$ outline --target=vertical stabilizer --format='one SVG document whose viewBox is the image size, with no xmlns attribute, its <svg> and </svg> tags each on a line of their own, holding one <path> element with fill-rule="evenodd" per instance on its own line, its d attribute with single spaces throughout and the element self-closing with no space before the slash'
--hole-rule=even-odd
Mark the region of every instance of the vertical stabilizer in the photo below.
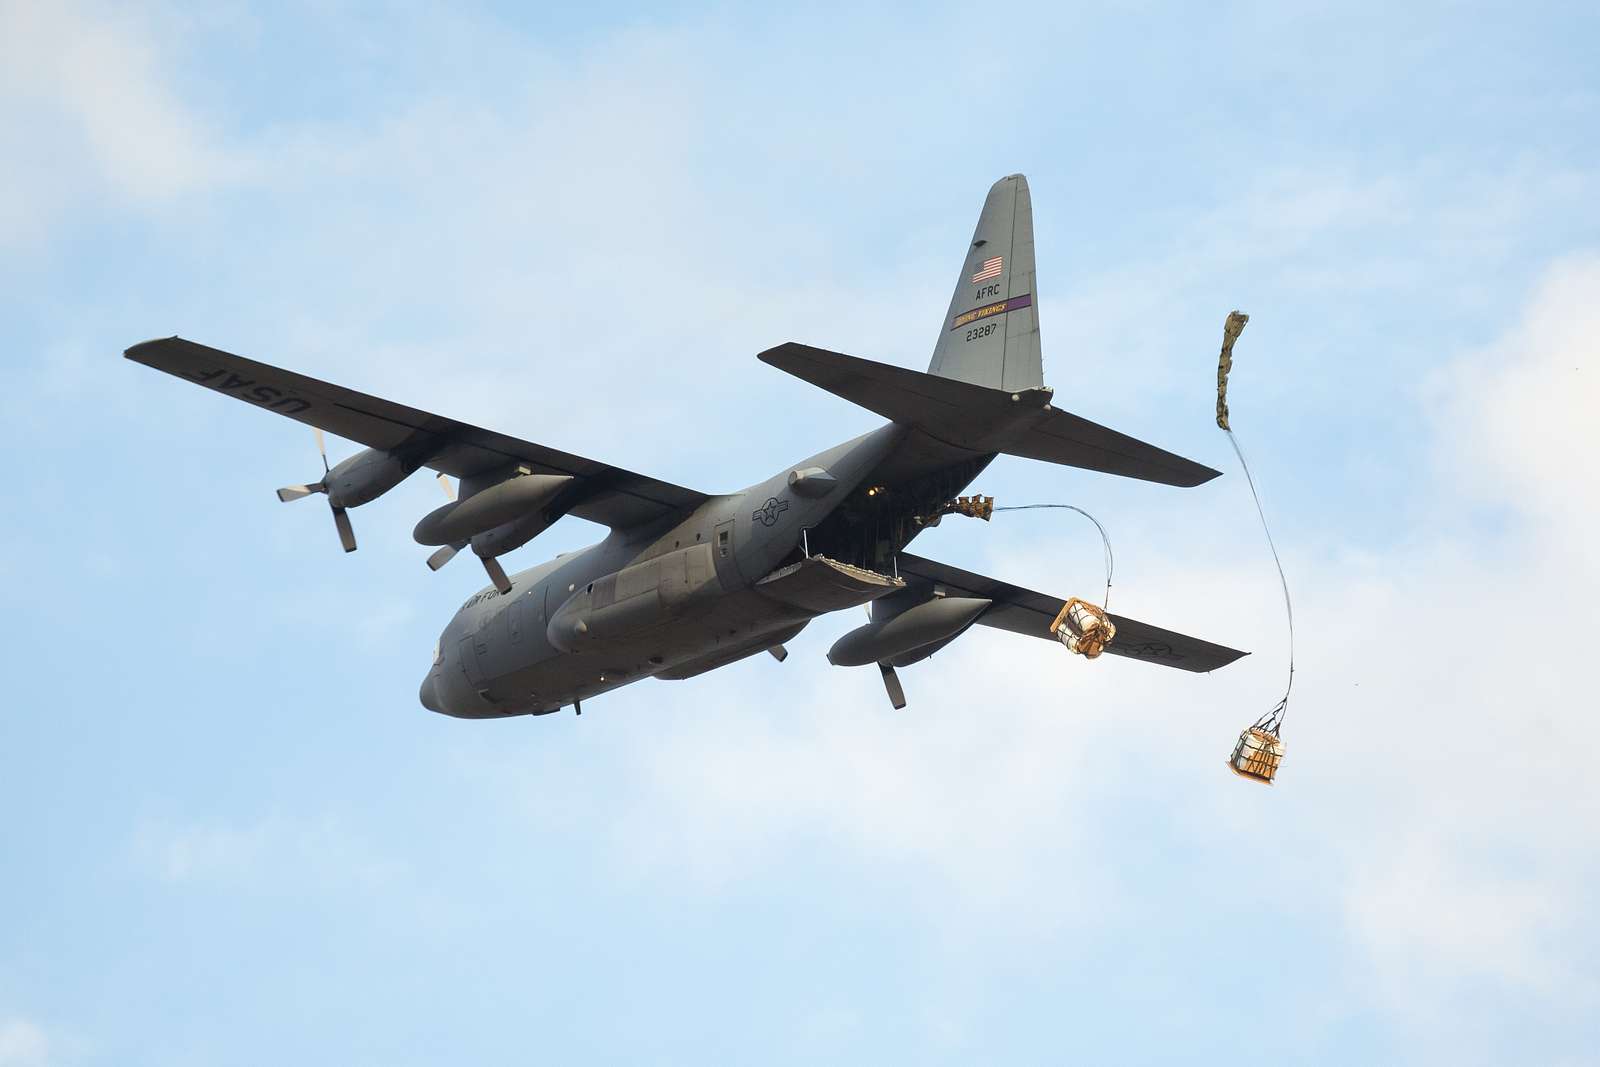
<svg viewBox="0 0 1600 1067">
<path fill-rule="evenodd" d="M 1010 392 L 1043 386 L 1042 364 L 1035 289 L 1035 265 L 1031 199 L 1025 177 L 1016 173 L 993 184 L 984 205 L 933 354 L 929 373 Z"/>
</svg>

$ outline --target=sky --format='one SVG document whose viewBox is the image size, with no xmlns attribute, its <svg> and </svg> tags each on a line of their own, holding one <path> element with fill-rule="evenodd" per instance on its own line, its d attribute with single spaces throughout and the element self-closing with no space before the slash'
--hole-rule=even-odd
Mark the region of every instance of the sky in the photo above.
<svg viewBox="0 0 1600 1067">
<path fill-rule="evenodd" d="M 89 4 L 0 1 L 0 425 L 12 500 L 0 529 L 0 1065 L 491 1062 L 1581 1064 L 1600 1063 L 1600 796 L 1592 655 L 1600 584 L 1600 420 L 1600 14 L 1589 4 L 841 5 Z M 443 497 L 420 475 L 352 515 L 361 551 L 345 557 L 322 508 L 280 506 L 271 490 L 319 473 L 311 433 L 122 360 L 127 345 L 171 333 L 709 492 L 734 491 L 876 424 L 876 417 L 752 358 L 790 339 L 922 370 L 988 184 L 1016 171 L 1033 189 L 1045 373 L 1060 406 L 1223 469 L 1208 486 L 1183 491 L 1002 457 L 973 488 L 1007 503 L 1072 502 L 1100 518 L 1117 549 L 1113 610 L 1253 652 L 1208 677 L 1101 659 L 980 627 L 902 677 L 911 705 L 893 712 L 873 671 L 829 667 L 824 650 L 858 618 L 818 619 L 779 664 L 764 655 L 689 682 L 638 682 L 571 714 L 477 723 L 427 713 L 415 697 L 437 633 L 483 578 L 462 562 L 431 575 L 409 529 Z M 1101 546 L 1082 518 L 1048 510 L 940 526 L 916 552 L 1061 596 L 1099 591 Z M 1212 420 L 1216 350 L 1228 310 L 1248 311 L 1229 399 L 1295 593 L 1297 672 L 1280 781 L 1267 789 L 1227 773 L 1232 742 L 1283 690 L 1287 645 L 1278 581 L 1236 461 Z M 523 568 L 604 535 L 569 518 L 506 560 Z"/>
</svg>

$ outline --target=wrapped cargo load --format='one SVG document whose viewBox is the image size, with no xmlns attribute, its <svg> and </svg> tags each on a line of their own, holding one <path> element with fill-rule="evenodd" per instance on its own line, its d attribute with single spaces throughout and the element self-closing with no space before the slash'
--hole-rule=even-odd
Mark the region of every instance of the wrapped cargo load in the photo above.
<svg viewBox="0 0 1600 1067">
<path fill-rule="evenodd" d="M 1114 638 L 1116 630 L 1105 610 L 1089 602 L 1073 597 L 1066 602 L 1051 625 L 1050 630 L 1069 651 L 1089 659 L 1097 658 Z"/>
<path fill-rule="evenodd" d="M 1272 784 L 1284 756 L 1284 743 L 1276 734 L 1260 726 L 1253 726 L 1241 733 L 1229 762 L 1231 769 L 1239 776 L 1268 784 Z"/>
</svg>

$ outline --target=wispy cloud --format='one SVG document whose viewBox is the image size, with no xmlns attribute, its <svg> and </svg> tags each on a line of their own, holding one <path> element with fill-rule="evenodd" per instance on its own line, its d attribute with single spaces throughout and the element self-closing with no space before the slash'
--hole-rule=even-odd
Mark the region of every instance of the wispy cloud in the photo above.
<svg viewBox="0 0 1600 1067">
<path fill-rule="evenodd" d="M 146 13 L 75 3 L 39 4 L 9 0 L 0 4 L 0 148 L 7 158 L 6 187 L 0 190 L 0 246 L 21 238 L 36 239 L 49 232 L 58 214 L 75 202 L 84 203 L 108 196 L 134 207 L 158 206 L 184 195 L 243 176 L 247 161 L 226 148 L 174 89 L 167 67 L 173 56 L 162 49 L 163 32 Z"/>
<path fill-rule="evenodd" d="M 456 1037 L 501 1041 L 480 1008 L 507 994 L 559 1005 L 550 1036 L 590 1040 L 618 1014 L 559 999 L 571 971 L 608 983 L 627 1010 L 688 1014 L 677 954 L 785 968 L 781 1001 L 806 1004 L 794 1029 L 830 1048 L 890 1034 L 879 1002 L 816 994 L 838 962 L 770 942 L 824 938 L 843 911 L 873 945 L 853 960 L 863 985 L 910 975 L 900 1050 L 989 1050 L 1008 1025 L 1033 1048 L 1063 1005 L 1124 1038 L 1118 1000 L 1183 1043 L 1134 1045 L 1202 1060 L 1195 1035 L 1234 1039 L 1233 1001 L 1272 991 L 1282 1031 L 1394 1044 L 1397 1059 L 1586 1059 L 1593 1042 L 1597 803 L 1582 774 L 1600 753 L 1584 709 L 1595 596 L 1594 359 L 1600 286 L 1592 258 L 1567 260 L 1525 293 L 1539 263 L 1581 244 L 1596 184 L 1591 152 L 1552 125 L 1486 153 L 1484 143 L 1542 118 L 1586 130 L 1593 94 L 1559 109 L 1481 77 L 1547 59 L 1497 31 L 1467 46 L 1415 12 L 1373 44 L 1368 15 L 1031 12 L 999 82 L 973 48 L 969 9 L 850 23 L 792 13 L 757 27 L 657 18 L 567 35 L 434 8 L 320 11 L 195 48 L 193 13 L 0 3 L 0 225 L 33 358 L 3 398 L 30 505 L 8 554 L 19 735 L 73 754 L 67 773 L 36 773 L 39 863 L 20 865 L 7 900 L 89 902 L 103 927 L 59 915 L 47 942 L 152 974 L 153 1003 L 191 969 L 165 939 L 193 918 L 217 953 L 258 952 L 261 982 L 207 1040 L 217 1050 L 294 988 L 337 1020 L 306 1036 L 334 1049 L 359 1011 L 387 1021 L 401 1002 L 470 1020 Z M 730 488 L 851 431 L 864 414 L 752 364 L 754 350 L 790 338 L 920 366 L 984 181 L 1018 168 L 1035 179 L 1048 374 L 1067 406 L 1182 450 L 1227 455 L 1205 417 L 1218 321 L 1235 301 L 1256 315 L 1242 355 L 1261 455 L 1298 602 L 1301 666 L 1283 778 L 1271 791 L 1236 781 L 1222 765 L 1236 732 L 1275 699 L 1282 679 L 1280 604 L 1238 477 L 1177 495 L 1000 461 L 984 481 L 1117 500 L 1118 611 L 1255 650 L 1229 671 L 1198 679 L 981 630 L 904 674 L 912 707 L 891 713 L 874 672 L 826 668 L 819 651 L 851 618 L 818 621 L 782 667 L 763 657 L 685 684 L 640 683 L 572 721 L 438 722 L 413 704 L 414 681 L 470 560 L 430 579 L 405 531 L 439 496 L 413 483 L 357 517 L 363 552 L 340 558 L 324 510 L 277 509 L 268 492 L 318 467 L 307 434 L 113 360 L 121 343 L 169 331 L 709 490 Z M 1096 588 L 1093 534 L 1040 522 L 930 535 L 918 551 L 1064 595 Z M 61 1030 L 30 1006 L 0 1028 L 0 1063 L 63 1058 Z M 72 637 L 111 651 L 134 716 L 105 717 L 102 686 L 60 684 L 84 666 Z M 71 847 L 76 870 L 131 857 L 140 892 L 68 895 L 56 861 Z M 216 791 L 182 744 L 229 753 L 253 788 Z M 736 967 L 719 971 L 718 1025 L 756 1018 Z M 55 989 L 63 1004 L 121 1003 L 89 970 Z M 287 916 L 306 943 L 267 947 L 241 918 Z M 117 796 L 191 814 L 127 824 L 103 797 Z M 680 914 L 743 929 L 681 950 Z M 852 75 L 850 92 L 817 93 L 817 55 Z M 321 719 L 330 682 L 347 684 L 357 715 Z M 1470 349 L 1432 378 L 1420 405 L 1412 387 L 1446 352 Z M 293 43 L 279 56 L 238 41 L 257 32 Z M 322 994 L 307 973 L 337 956 Z M 282 910 L 284 893 L 327 906 Z M 277 760 L 312 743 L 321 760 Z"/>
<path fill-rule="evenodd" d="M 149 821 L 140 826 L 132 843 L 134 858 L 150 873 L 172 885 L 280 887 L 293 886 L 305 889 L 374 889 L 389 886 L 405 871 L 402 865 L 388 858 L 338 818 L 328 815 L 305 817 L 271 816 L 244 823 L 218 822 L 176 823 Z"/>
<path fill-rule="evenodd" d="M 52 1042 L 43 1028 L 26 1019 L 13 1017 L 0 1020 L 0 1067 L 45 1067 L 52 1062 Z"/>
<path fill-rule="evenodd" d="M 1051 646 L 980 629 L 904 677 L 913 706 L 891 715 L 872 673 L 758 665 L 720 691 L 749 693 L 752 706 L 702 702 L 669 691 L 658 699 L 695 710 L 642 733 L 630 786 L 605 802 L 620 866 L 687 873 L 709 892 L 725 893 L 798 850 L 819 849 L 949 939 L 1018 937 L 1066 951 L 1087 928 L 1133 930 L 1147 911 L 1186 906 L 1136 875 L 1153 837 L 1211 860 L 1191 869 L 1197 891 L 1260 895 L 1262 924 L 1292 924 L 1305 909 L 1348 936 L 1341 985 L 1422 1049 L 1446 1040 L 1468 1061 L 1514 1046 L 1490 1020 L 1459 1048 L 1450 1023 L 1482 995 L 1520 998 L 1569 1019 L 1600 1005 L 1587 947 L 1598 933 L 1585 902 L 1600 865 L 1600 845 L 1584 828 L 1600 822 L 1600 808 L 1580 769 L 1600 760 L 1600 728 L 1581 706 L 1597 581 L 1578 529 L 1551 512 L 1588 514 L 1599 502 L 1583 474 L 1574 482 L 1540 459 L 1598 443 L 1570 379 L 1595 367 L 1600 275 L 1584 262 L 1554 268 L 1491 351 L 1462 356 L 1445 373 L 1453 414 L 1432 424 L 1442 461 L 1429 526 L 1412 532 L 1409 547 L 1381 557 L 1351 556 L 1335 541 L 1296 545 L 1290 557 L 1300 623 L 1300 677 L 1288 727 L 1289 763 L 1272 791 L 1237 781 L 1222 766 L 1234 734 L 1270 704 L 1281 681 L 1279 613 L 1260 544 L 1210 545 L 1216 562 L 1201 566 L 1170 558 L 1157 539 L 1122 546 L 1132 558 L 1167 558 L 1121 594 L 1130 615 L 1163 603 L 1177 617 L 1149 618 L 1259 649 L 1257 657 L 1215 677 L 1193 677 L 1111 660 L 1085 665 Z M 1475 542 L 1460 532 L 1472 492 L 1485 490 L 1528 523 L 1503 542 Z M 989 563 L 1007 579 L 1052 572 L 1052 552 L 1040 547 Z M 758 698 L 780 684 L 782 713 Z"/>
</svg>

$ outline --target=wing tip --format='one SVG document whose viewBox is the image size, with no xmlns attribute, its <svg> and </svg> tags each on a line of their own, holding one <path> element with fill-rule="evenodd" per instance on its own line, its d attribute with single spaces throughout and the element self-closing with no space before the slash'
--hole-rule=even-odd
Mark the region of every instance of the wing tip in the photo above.
<svg viewBox="0 0 1600 1067">
<path fill-rule="evenodd" d="M 814 350 L 813 346 L 809 346 L 797 341 L 788 341 L 771 347 L 758 353 L 757 360 L 784 369 L 782 361 L 788 357 Z"/>
<path fill-rule="evenodd" d="M 156 338 L 136 343 L 125 349 L 123 353 L 125 358 L 139 362 L 145 362 L 140 357 L 144 353 L 165 345 L 171 342 L 181 340 L 177 334 L 166 337 Z"/>
<path fill-rule="evenodd" d="M 1216 665 L 1208 669 L 1206 673 L 1221 669 L 1231 665 L 1241 659 L 1251 655 L 1251 652 L 1229 649 L 1223 646 L 1227 655 L 1220 657 Z"/>
<path fill-rule="evenodd" d="M 1194 673 L 1203 673 L 1208 675 L 1216 671 L 1223 669 L 1248 656 L 1251 653 L 1205 642 L 1212 645 L 1215 651 L 1211 651 L 1208 660 L 1201 664 L 1193 666 L 1185 666 L 1181 664 L 1170 665 Z"/>
<path fill-rule="evenodd" d="M 1222 472 L 1201 464 L 1190 461 L 1197 470 L 1191 474 L 1191 480 L 1174 483 L 1183 488 L 1194 488 L 1205 484 L 1221 476 Z"/>
</svg>

